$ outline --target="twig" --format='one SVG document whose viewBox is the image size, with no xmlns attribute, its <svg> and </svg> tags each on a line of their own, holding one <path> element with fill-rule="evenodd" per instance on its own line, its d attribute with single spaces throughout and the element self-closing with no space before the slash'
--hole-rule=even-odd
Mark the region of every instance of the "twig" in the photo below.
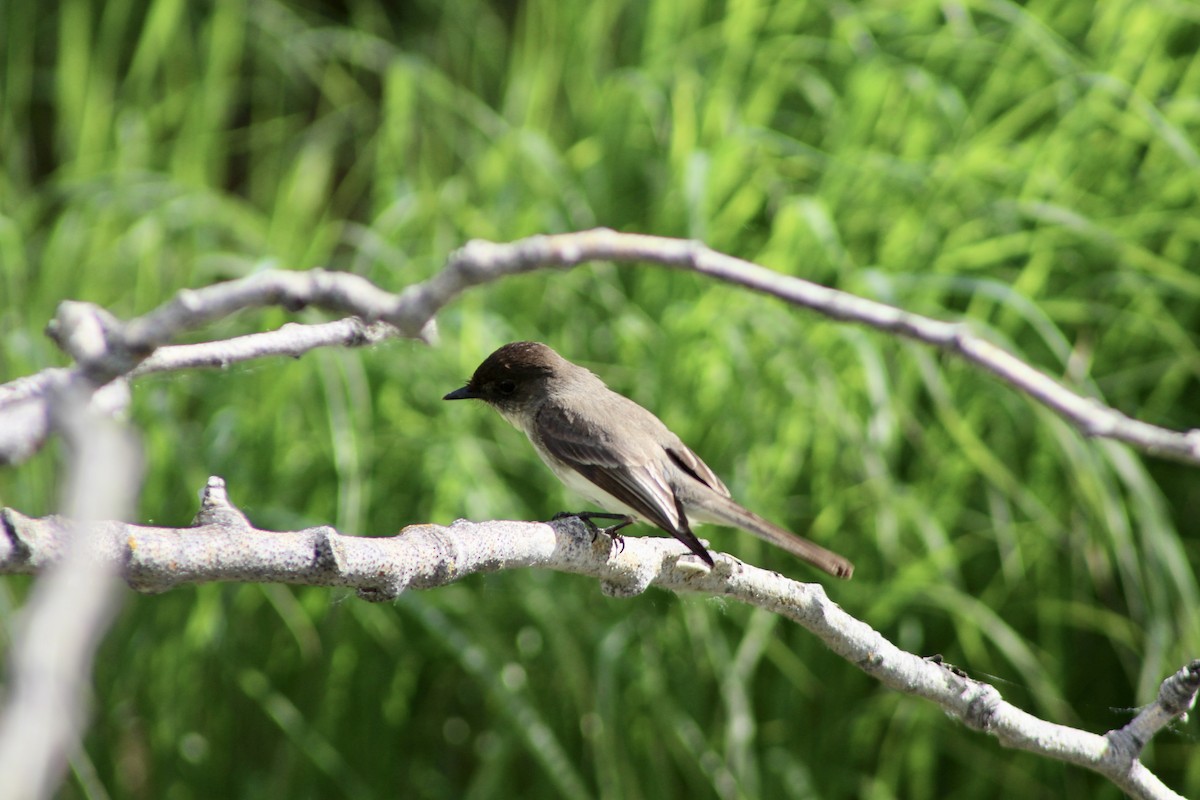
<svg viewBox="0 0 1200 800">
<path fill-rule="evenodd" d="M 395 295 L 349 273 L 267 271 L 234 281 L 182 292 L 149 314 L 124 322 L 92 304 L 64 301 L 48 329 L 75 364 L 0 385 L 0 464 L 28 459 L 57 427 L 83 450 L 109 450 L 108 474 L 127 468 L 121 437 L 100 436 L 102 447 L 71 427 L 84 418 L 96 427 L 128 405 L 128 380 L 151 372 L 227 364 L 274 355 L 297 356 L 322 345 L 356 346 L 398 336 L 434 339 L 434 315 L 468 288 L 544 267 L 572 267 L 588 261 L 644 262 L 703 274 L 758 291 L 842 321 L 854 322 L 941 348 L 962 357 L 1059 413 L 1086 435 L 1111 438 L 1150 453 L 1200 465 L 1200 430 L 1178 432 L 1144 423 L 1064 387 L 1061 383 L 970 331 L 966 324 L 937 321 L 770 270 L 714 251 L 697 242 L 600 230 L 528 238 L 506 245 L 474 241 L 452 254 L 443 270 Z M 911 673 L 901 667 L 916 657 L 900 653 L 868 627 L 849 618 L 817 589 L 787 582 L 775 585 L 756 570 L 726 558 L 714 572 L 692 570 L 669 541 L 631 540 L 630 556 L 648 551 L 629 563 L 621 555 L 584 568 L 572 568 L 557 528 L 516 523 L 410 528 L 401 539 L 407 559 L 384 570 L 346 569 L 340 559 L 370 555 L 396 559 L 385 540 L 347 540 L 326 529 L 269 536 L 261 558 L 239 574 L 224 562 L 180 559 L 174 573 L 141 566 L 159 548 L 187 546 L 193 535 L 110 523 L 103 530 L 89 527 L 88 546 L 68 549 L 61 568 L 50 571 L 27 608 L 24 631 L 39 630 L 27 620 L 62 613 L 58 598 L 84 586 L 94 589 L 88 616 L 80 616 L 55 658 L 65 667 L 46 695 L 27 708 L 29 678 L 50 656 L 23 632 L 12 655 L 10 693 L 0 730 L 0 770 L 23 759 L 42 787 L 78 734 L 82 704 L 78 688 L 113 608 L 104 571 L 72 573 L 77 559 L 95 556 L 97 545 L 118 549 L 106 563 L 123 563 L 130 581 L 143 588 L 166 588 L 181 580 L 277 580 L 296 564 L 276 562 L 286 545 L 326 571 L 324 585 L 347 585 L 382 598 L 447 579 L 446 564 L 456 564 L 453 575 L 512 566 L 543 566 L 597 575 L 610 593 L 643 591 L 651 583 L 674 590 L 730 594 L 792 617 L 827 639 L 832 647 L 891 686 L 934 699 L 943 695 L 927 665 Z M 1005 743 L 1042 752 L 1101 771 L 1136 797 L 1171 796 L 1136 759 L 1147 737 L 1176 715 L 1171 704 L 1150 709 L 1124 729 L 1103 738 L 1063 728 L 1035 729 L 1032 718 L 1004 703 L 989 686 L 963 705 L 943 705 L 971 725 L 991 731 Z M 318 325 L 289 325 L 275 331 L 196 345 L 172 345 L 180 335 L 246 308 L 271 305 L 294 311 L 310 305 L 359 317 Z M 38 569 L 38 561 L 58 562 L 65 538 L 51 535 L 44 547 L 14 533 L 31 525 L 13 511 L 3 519 L 13 536 L 0 545 L 0 572 Z M 130 505 L 119 490 L 108 500 L 75 499 L 68 507 L 74 519 L 120 518 Z M 64 722 L 27 743 L 16 742 L 17 723 L 52 701 Z M 497 532 L 478 541 L 540 541 L 551 550 L 541 562 L 524 549 L 472 551 L 469 538 Z M 850 646 L 824 629 L 835 618 L 841 630 L 857 629 L 875 651 Z M 230 544 L 239 553 L 252 530 L 245 521 Z M 78 471 L 100 481 L 89 456 L 76 462 Z M 139 548 L 112 536 L 112 527 L 138 536 Z M 204 537 L 206 553 L 225 540 Z M 74 396 L 69 415 L 58 398 Z M 21 755 L 36 743 L 42 749 L 36 757 Z"/>
<path fill-rule="evenodd" d="M 267 271 L 237 280 L 182 292 L 156 310 L 124 324 L 90 303 L 63 302 L 49 331 L 79 365 L 75 368 L 99 386 L 120 377 L 173 368 L 170 358 L 177 357 L 178 367 L 220 365 L 274 354 L 298 355 L 318 346 L 363 344 L 399 335 L 431 340 L 436 334 L 433 318 L 442 308 L 471 287 L 547 267 L 572 267 L 588 261 L 644 262 L 703 274 L 758 291 L 838 320 L 857 323 L 934 346 L 964 358 L 1060 414 L 1087 436 L 1111 438 L 1152 454 L 1200 465 L 1200 428 L 1182 433 L 1137 420 L 1092 398 L 1085 397 L 969 330 L 967 324 L 938 321 L 771 270 L 712 250 L 698 242 L 597 229 L 583 232 L 533 237 L 506 244 L 472 241 L 451 255 L 445 267 L 428 280 L 392 295 L 356 275 L 318 270 L 305 272 Z M 316 335 L 315 328 L 290 327 L 266 334 L 252 344 L 244 337 L 228 342 L 188 346 L 212 348 L 212 352 L 150 356 L 182 333 L 243 309 L 276 304 L 293 311 L 311 305 L 356 315 L 371 324 L 344 320 L 340 323 L 371 332 L 361 338 L 357 329 L 341 335 Z M 35 406 L 52 380 L 38 375 L 0 386 L 0 458 L 0 463 L 21 461 L 41 446 L 46 434 L 45 413 Z"/>
<path fill-rule="evenodd" d="M 119 563 L 102 556 L 99 520 L 125 517 L 132 510 L 140 484 L 141 467 L 139 449 L 132 435 L 107 414 L 97 413 L 86 388 L 68 384 L 55 391 L 49 402 L 71 449 L 65 506 L 72 522 L 61 521 L 49 552 L 36 556 L 47 573 L 38 581 L 15 626 L 0 721 L 0 774 L 3 778 L 4 797 L 19 800 L 51 797 L 59 786 L 68 759 L 79 749 L 86 720 L 87 681 L 95 651 L 120 603 Z"/>
<path fill-rule="evenodd" d="M 549 523 L 501 521 L 410 526 L 393 538 L 346 537 L 328 526 L 284 533 L 257 530 L 227 498 L 222 480 L 212 477 L 205 490 L 202 510 L 191 529 L 153 528 L 110 521 L 99 531 L 107 558 L 120 566 L 131 585 L 143 591 L 164 591 L 185 583 L 220 581 L 272 582 L 353 588 L 366 600 L 391 600 L 406 590 L 439 587 L 475 573 L 529 567 L 548 569 L 594 577 L 609 596 L 632 596 L 653 586 L 678 593 L 700 593 L 727 597 L 786 616 L 822 639 L 834 652 L 894 690 L 929 699 L 968 727 L 995 736 L 1002 744 L 1094 770 L 1134 797 L 1152 799 L 1178 797 L 1137 759 L 1151 735 L 1192 707 L 1200 684 L 1200 660 L 1165 681 L 1158 700 L 1125 728 L 1102 736 L 1038 719 L 1005 701 L 994 687 L 969 678 L 951 667 L 907 653 L 829 599 L 821 585 L 801 583 L 714 552 L 717 567 L 708 570 L 674 539 L 625 537 L 625 548 L 613 548 L 607 535 L 594 538 L 587 527 L 570 519 Z M 60 559 L 64 520 L 54 517 L 34 519 L 4 508 L 0 516 L 0 572 L 36 572 Z"/>
<path fill-rule="evenodd" d="M 472 241 L 452 256 L 444 270 L 424 283 L 406 290 L 405 295 L 418 299 L 413 308 L 440 308 L 469 287 L 546 266 L 570 267 L 587 261 L 646 262 L 706 275 L 761 292 L 841 321 L 857 323 L 937 347 L 961 356 L 1052 409 L 1089 436 L 1116 439 L 1149 453 L 1200 465 L 1200 429 L 1179 432 L 1135 420 L 1095 399 L 1083 397 L 994 344 L 971 332 L 965 324 L 940 321 L 787 275 L 714 251 L 698 242 L 597 229 L 592 231 L 535 237 L 507 244 Z M 413 327 L 422 317 L 399 316 L 391 320 L 402 327 Z"/>
</svg>

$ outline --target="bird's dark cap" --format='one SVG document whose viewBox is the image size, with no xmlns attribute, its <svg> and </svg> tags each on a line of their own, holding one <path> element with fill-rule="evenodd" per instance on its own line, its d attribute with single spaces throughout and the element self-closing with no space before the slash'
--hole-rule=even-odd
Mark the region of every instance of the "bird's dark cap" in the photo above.
<svg viewBox="0 0 1200 800">
<path fill-rule="evenodd" d="M 477 399 L 492 400 L 497 386 L 504 387 L 515 382 L 524 382 L 553 375 L 555 371 L 569 365 L 566 361 L 547 345 L 538 342 L 523 341 L 509 343 L 499 348 L 482 362 L 466 385 L 444 396 L 443 400 Z"/>
</svg>

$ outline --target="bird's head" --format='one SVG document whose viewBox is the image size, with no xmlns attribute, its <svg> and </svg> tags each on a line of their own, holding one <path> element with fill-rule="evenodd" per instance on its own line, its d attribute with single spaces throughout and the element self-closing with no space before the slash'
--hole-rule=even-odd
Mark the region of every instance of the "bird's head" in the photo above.
<svg viewBox="0 0 1200 800">
<path fill-rule="evenodd" d="M 504 412 L 524 407 L 547 395 L 554 379 L 562 375 L 571 365 L 549 347 L 541 343 L 524 341 L 506 344 L 487 357 L 476 370 L 466 385 L 444 396 L 444 400 L 480 399 Z"/>
</svg>

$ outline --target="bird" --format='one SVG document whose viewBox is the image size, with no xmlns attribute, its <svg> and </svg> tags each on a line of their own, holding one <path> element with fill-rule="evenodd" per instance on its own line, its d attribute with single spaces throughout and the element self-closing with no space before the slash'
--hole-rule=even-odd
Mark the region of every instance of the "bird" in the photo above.
<svg viewBox="0 0 1200 800">
<path fill-rule="evenodd" d="M 764 519 L 735 502 L 719 477 L 654 414 L 632 400 L 608 388 L 594 373 L 565 359 L 546 344 L 522 340 L 503 345 L 484 360 L 464 386 L 445 395 L 443 400 L 480 399 L 526 436 L 542 460 L 568 488 L 610 513 L 573 513 L 596 530 L 592 518 L 618 519 L 619 523 L 603 530 L 621 542 L 618 531 L 638 520 L 647 522 L 674 536 L 710 567 L 716 566 L 713 557 L 691 530 L 694 523 L 714 523 L 739 528 L 755 535 L 837 578 L 850 579 L 854 568 L 848 559 Z"/>
</svg>

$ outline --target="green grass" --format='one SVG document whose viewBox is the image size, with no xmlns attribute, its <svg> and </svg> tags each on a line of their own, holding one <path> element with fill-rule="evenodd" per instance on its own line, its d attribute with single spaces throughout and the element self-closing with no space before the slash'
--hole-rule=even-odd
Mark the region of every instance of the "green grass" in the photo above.
<svg viewBox="0 0 1200 800">
<path fill-rule="evenodd" d="M 594 226 L 703 239 L 717 250 L 940 318 L 964 321 L 1074 387 L 1151 423 L 1200 428 L 1200 59 L 1200 14 L 1189 4 L 1046 2 L 905 3 L 501 2 L 187 3 L 159 0 L 42 4 L 12 0 L 0 14 L 0 381 L 64 362 L 40 331 L 61 299 L 90 300 L 126 316 L 152 309 L 177 290 L 272 267 L 350 269 L 394 290 L 427 276 L 461 243 Z M 500 342 L 543 339 L 657 412 L 714 467 L 746 505 L 831 545 L 857 562 L 855 581 L 830 587 L 835 600 L 912 652 L 941 654 L 1031 712 L 1098 732 L 1122 725 L 1164 678 L 1200 651 L 1196 471 L 1082 437 L 1050 413 L 952 358 L 685 275 L 625 265 L 525 276 L 469 293 L 440 316 L 440 347 L 402 343 L 139 381 L 133 409 L 149 461 L 140 519 L 186 525 L 208 474 L 225 476 L 234 500 L 266 528 L 332 523 L 349 532 L 384 536 L 411 522 L 543 517 L 579 504 L 559 489 L 520 436 L 483 409 L 440 402 Z M 1100 778 L 1000 747 L 925 703 L 885 691 L 794 627 L 725 601 L 662 594 L 613 601 L 577 577 L 512 571 L 373 606 L 335 591 L 212 585 L 130 600 L 97 661 L 93 728 L 62 797 L 815 797 L 1119 797 Z M 61 453 L 56 446 L 0 476 L 0 502 L 33 514 L 53 511 Z M 1146 758 L 1182 795 L 1200 795 L 1195 722 L 1161 734 Z M 740 533 L 707 530 L 715 546 L 805 580 L 814 573 Z M 246 312 L 203 333 L 211 338 L 279 326 L 286 314 Z M 29 581 L 0 582 L 0 609 L 10 618 Z"/>
</svg>

